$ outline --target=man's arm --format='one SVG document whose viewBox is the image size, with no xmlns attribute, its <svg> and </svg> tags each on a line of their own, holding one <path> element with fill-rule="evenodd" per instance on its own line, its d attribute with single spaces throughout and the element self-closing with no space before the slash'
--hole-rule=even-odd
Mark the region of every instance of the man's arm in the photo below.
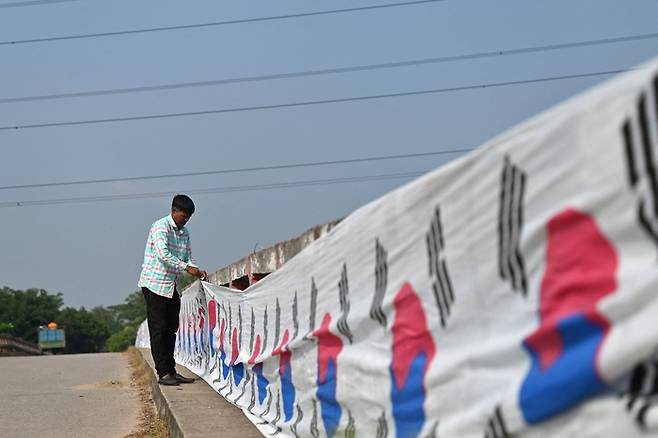
<svg viewBox="0 0 658 438">
<path fill-rule="evenodd" d="M 204 280 L 208 277 L 206 271 L 199 269 L 194 261 L 192 257 L 191 240 L 188 233 L 188 236 L 186 250 L 187 257 L 189 261 L 186 270 L 189 274 L 200 279 Z"/>
</svg>

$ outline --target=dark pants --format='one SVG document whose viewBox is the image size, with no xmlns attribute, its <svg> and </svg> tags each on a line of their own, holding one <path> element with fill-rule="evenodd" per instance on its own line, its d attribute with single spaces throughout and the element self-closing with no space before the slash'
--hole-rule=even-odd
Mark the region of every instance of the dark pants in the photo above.
<svg viewBox="0 0 658 438">
<path fill-rule="evenodd" d="M 151 350 L 154 361 L 157 374 L 161 377 L 169 373 L 175 373 L 175 361 L 173 356 L 179 322 L 180 300 L 179 293 L 175 291 L 173 297 L 169 298 L 153 293 L 147 288 L 143 287 L 142 290 L 146 303 L 147 317 L 150 339 Z"/>
</svg>

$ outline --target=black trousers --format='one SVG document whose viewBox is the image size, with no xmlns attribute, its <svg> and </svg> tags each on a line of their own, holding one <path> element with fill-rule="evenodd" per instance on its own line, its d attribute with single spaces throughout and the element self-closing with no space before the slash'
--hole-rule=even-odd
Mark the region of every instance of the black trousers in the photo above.
<svg viewBox="0 0 658 438">
<path fill-rule="evenodd" d="M 175 291 L 172 298 L 168 298 L 154 293 L 147 288 L 143 287 L 142 290 L 146 303 L 147 317 L 150 339 L 151 350 L 158 376 L 161 377 L 169 373 L 176 373 L 175 369 L 174 350 L 179 322 L 180 300 L 179 293 Z"/>
</svg>

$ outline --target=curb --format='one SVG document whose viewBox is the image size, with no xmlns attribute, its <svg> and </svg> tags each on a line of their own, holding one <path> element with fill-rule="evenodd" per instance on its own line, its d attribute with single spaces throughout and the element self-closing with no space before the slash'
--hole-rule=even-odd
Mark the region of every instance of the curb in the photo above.
<svg viewBox="0 0 658 438">
<path fill-rule="evenodd" d="M 177 365 L 178 372 L 187 377 L 196 378 L 195 384 L 186 384 L 178 386 L 162 386 L 158 384 L 150 349 L 138 348 L 139 356 L 144 363 L 148 365 L 150 371 L 149 378 L 152 394 L 159 416 L 167 422 L 171 438 L 207 438 L 211 436 L 250 438 L 257 438 L 263 436 L 247 418 L 241 410 L 228 402 L 218 394 L 203 380 L 183 366 Z"/>
<path fill-rule="evenodd" d="M 139 356 L 145 365 L 147 365 L 149 370 L 149 384 L 151 388 L 152 397 L 156 407 L 158 416 L 166 421 L 169 431 L 169 436 L 173 438 L 183 438 L 184 435 L 177 421 L 175 416 L 170 408 L 158 382 L 157 376 L 155 372 L 149 349 L 138 348 Z"/>
</svg>

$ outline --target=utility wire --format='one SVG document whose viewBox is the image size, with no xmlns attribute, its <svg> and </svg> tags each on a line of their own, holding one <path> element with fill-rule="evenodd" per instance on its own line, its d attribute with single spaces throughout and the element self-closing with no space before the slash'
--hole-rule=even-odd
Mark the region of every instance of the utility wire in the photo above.
<svg viewBox="0 0 658 438">
<path fill-rule="evenodd" d="M 67 204 L 122 200 L 167 197 L 175 193 L 183 192 L 191 194 L 210 194 L 255 191 L 272 190 L 290 188 L 326 185 L 369 182 L 374 181 L 412 178 L 417 177 L 428 171 L 416 171 L 412 172 L 361 176 L 326 179 L 317 179 L 264 184 L 236 186 L 230 186 L 182 191 L 151 192 L 131 194 L 78 197 L 25 201 L 0 202 L 0 208 L 5 208 L 29 206 Z"/>
<path fill-rule="evenodd" d="M 8 98 L 0 98 L 0 104 L 98 96 L 170 90 L 221 85 L 238 83 L 285 79 L 355 72 L 433 64 L 455 62 L 460 61 L 558 50 L 652 39 L 658 38 L 658 32 L 619 37 L 580 41 L 568 43 L 534 46 L 512 49 L 478 52 L 468 54 L 426 58 L 413 60 L 371 64 L 334 68 L 310 70 L 275 74 L 247 76 L 203 81 L 197 81 L 145 86 L 108 89 L 29 96 Z"/>
<path fill-rule="evenodd" d="M 132 116 L 98 119 L 16 125 L 0 126 L 0 131 L 26 129 L 84 125 L 160 119 L 206 115 L 264 110 L 288 108 L 338 103 L 352 102 L 433 94 L 479 89 L 501 87 L 525 84 L 592 77 L 615 74 L 629 71 L 633 69 L 614 70 L 556 76 L 522 80 L 487 83 L 455 87 L 423 90 L 342 98 L 305 101 L 279 104 L 228 108 L 209 110 Z"/>
<path fill-rule="evenodd" d="M 381 9 L 418 5 L 443 2 L 448 0 L 418 0 L 416 1 L 409 1 L 376 5 L 329 10 L 310 12 L 288 14 L 221 21 L 203 23 L 146 28 L 121 31 L 105 32 L 69 35 L 16 40 L 0 41 L 0 46 L 5 45 L 11 45 L 48 42 L 117 36 L 121 35 L 140 34 L 155 32 L 181 30 L 212 27 L 268 21 L 327 15 L 348 13 Z"/>
<path fill-rule="evenodd" d="M 66 3 L 71 2 L 78 1 L 80 0 L 33 0 L 29 1 L 17 2 L 4 3 L 0 3 L 0 8 L 12 8 L 32 6 L 41 5 L 45 5 L 62 3 Z"/>
<path fill-rule="evenodd" d="M 192 172 L 143 176 L 123 177 L 70 181 L 3 186 L 0 186 L 1 190 L 50 187 L 95 184 L 114 182 L 137 181 L 194 176 L 199 176 L 223 174 L 252 172 L 298 168 L 323 166 L 356 163 L 423 157 L 469 152 L 473 148 L 465 148 L 430 152 L 356 158 L 352 159 L 295 163 L 255 167 L 226 169 Z"/>
</svg>

